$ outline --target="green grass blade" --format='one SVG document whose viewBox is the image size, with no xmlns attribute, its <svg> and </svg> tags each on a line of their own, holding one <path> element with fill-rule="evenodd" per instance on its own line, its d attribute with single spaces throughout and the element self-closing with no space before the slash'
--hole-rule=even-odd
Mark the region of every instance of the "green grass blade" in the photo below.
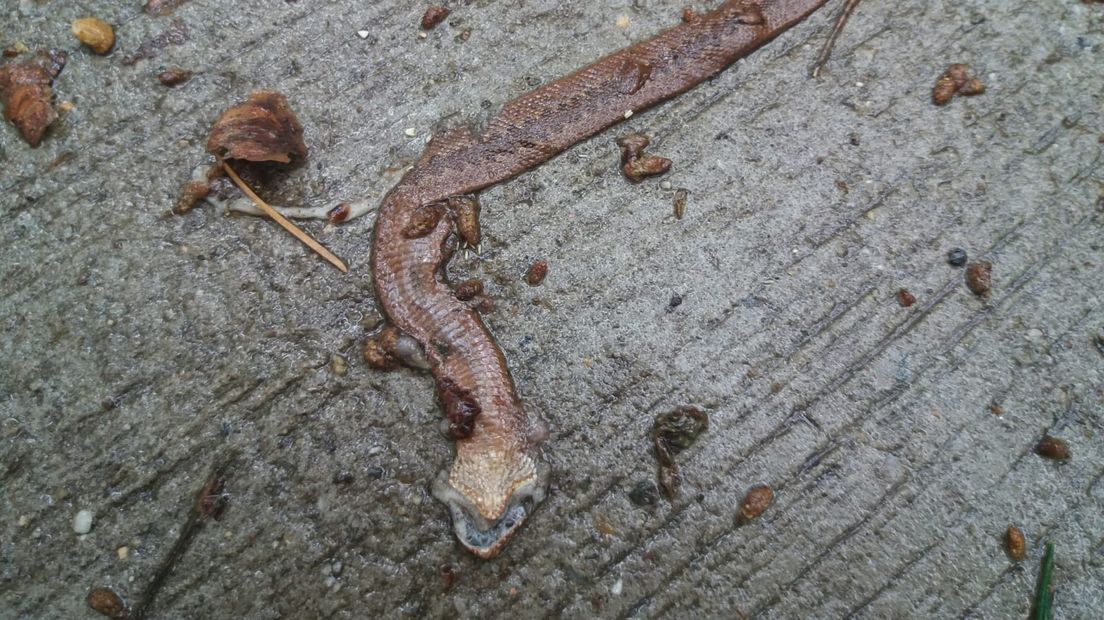
<svg viewBox="0 0 1104 620">
<path fill-rule="evenodd" d="M 1049 541 L 1046 546 L 1046 550 L 1039 578 L 1034 605 L 1035 612 L 1033 616 L 1034 620 L 1050 620 L 1052 599 L 1051 584 L 1054 562 L 1055 544 Z"/>
</svg>

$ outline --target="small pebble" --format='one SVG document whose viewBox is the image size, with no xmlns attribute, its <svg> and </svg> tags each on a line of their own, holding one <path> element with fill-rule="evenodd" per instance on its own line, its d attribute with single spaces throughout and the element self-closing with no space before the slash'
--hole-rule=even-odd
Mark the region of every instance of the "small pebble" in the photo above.
<svg viewBox="0 0 1104 620">
<path fill-rule="evenodd" d="M 124 545 L 120 546 L 116 549 L 116 555 L 119 560 L 126 560 L 129 555 L 129 547 Z"/>
<path fill-rule="evenodd" d="M 660 183 L 660 185 L 661 189 L 665 190 L 669 190 L 673 188 L 673 184 L 669 181 L 665 180 Z"/>
<path fill-rule="evenodd" d="M 625 15 L 619 15 L 616 19 L 616 26 L 621 29 L 627 29 L 630 24 L 630 18 Z"/>
<path fill-rule="evenodd" d="M 409 137 L 415 137 L 417 134 L 417 130 L 413 127 L 409 127 L 404 130 L 404 134 Z"/>
<path fill-rule="evenodd" d="M 961 267 L 965 265 L 968 259 L 966 251 L 960 248 L 954 248 L 947 253 L 947 262 L 952 266 L 957 267 Z"/>
<path fill-rule="evenodd" d="M 623 591 L 623 579 L 618 579 L 612 586 L 610 591 L 612 595 L 617 596 L 621 595 Z"/>
<path fill-rule="evenodd" d="M 115 39 L 111 25 L 100 19 L 91 17 L 74 20 L 71 25 L 71 30 L 76 38 L 94 52 L 101 55 L 108 53 L 113 46 Z"/>
<path fill-rule="evenodd" d="M 24 515 L 21 515 L 18 520 L 17 523 L 19 527 L 24 527 L 29 524 L 30 520 L 28 516 Z"/>
<path fill-rule="evenodd" d="M 339 377 L 343 377 L 347 375 L 348 365 L 347 361 L 342 355 L 334 354 L 331 358 L 331 369 L 334 374 Z"/>
<path fill-rule="evenodd" d="M 343 563 L 340 561 L 334 561 L 331 566 L 331 573 L 336 576 L 340 575 L 343 569 Z"/>
<path fill-rule="evenodd" d="M 75 533 L 81 535 L 89 533 L 92 527 L 94 519 L 94 513 L 89 510 L 80 510 L 75 516 L 73 520 L 73 529 Z"/>
<path fill-rule="evenodd" d="M 361 30 L 357 31 L 357 36 L 362 39 L 367 39 L 370 33 L 369 31 L 365 30 Z"/>
</svg>

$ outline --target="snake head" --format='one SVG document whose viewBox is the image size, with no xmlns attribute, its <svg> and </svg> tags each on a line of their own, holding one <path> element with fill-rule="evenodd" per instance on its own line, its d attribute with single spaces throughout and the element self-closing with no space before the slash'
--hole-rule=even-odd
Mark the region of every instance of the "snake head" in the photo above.
<svg viewBox="0 0 1104 620">
<path fill-rule="evenodd" d="M 433 484 L 432 495 L 448 506 L 456 536 L 466 549 L 485 560 L 496 556 L 544 498 L 547 490 L 548 466 L 537 463 L 531 455 L 521 451 L 480 450 L 466 450 L 458 446 L 457 458 L 450 471 L 442 471 Z"/>
</svg>

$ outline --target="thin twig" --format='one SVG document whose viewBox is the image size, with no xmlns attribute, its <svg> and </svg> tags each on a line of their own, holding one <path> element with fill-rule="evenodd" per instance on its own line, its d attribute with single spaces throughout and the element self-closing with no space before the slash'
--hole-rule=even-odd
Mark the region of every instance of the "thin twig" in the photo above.
<svg viewBox="0 0 1104 620">
<path fill-rule="evenodd" d="M 221 165 L 233 182 L 266 214 L 299 240 L 328 261 L 343 273 L 347 273 L 348 267 L 344 262 L 277 211 L 262 200 L 237 174 L 226 161 L 221 161 Z"/>
<path fill-rule="evenodd" d="M 129 620 L 145 620 L 153 602 L 178 563 L 188 550 L 196 536 L 210 518 L 217 519 L 221 511 L 225 506 L 228 496 L 224 493 L 225 476 L 238 454 L 233 453 L 212 470 L 192 505 L 187 518 L 175 542 L 159 564 L 152 578 L 145 588 L 128 616 Z"/>
<path fill-rule="evenodd" d="M 860 0 L 847 0 L 847 1 L 840 15 L 837 19 L 829 36 L 810 72 L 811 77 L 817 78 L 830 57 L 835 44 L 849 18 L 857 6 Z"/>
</svg>

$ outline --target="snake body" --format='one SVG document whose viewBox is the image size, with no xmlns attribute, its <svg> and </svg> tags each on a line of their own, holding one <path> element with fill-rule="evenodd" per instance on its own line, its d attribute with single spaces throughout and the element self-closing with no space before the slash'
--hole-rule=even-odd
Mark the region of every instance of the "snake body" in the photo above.
<svg viewBox="0 0 1104 620">
<path fill-rule="evenodd" d="M 424 154 L 385 197 L 378 212 L 371 267 L 379 302 L 394 328 L 383 355 L 400 348 L 394 343 L 416 343 L 435 379 L 437 392 L 455 442 L 456 455 L 451 469 L 442 472 L 433 486 L 434 495 L 449 507 L 455 533 L 463 546 L 480 557 L 493 558 L 545 497 L 549 469 L 540 462 L 537 445 L 548 432 L 527 415 L 517 394 L 504 356 L 474 308 L 457 298 L 446 277 L 446 267 L 458 238 L 478 244 L 473 194 L 534 168 L 577 143 L 637 113 L 702 83 L 821 7 L 827 0 L 729 0 L 714 10 L 700 15 L 686 10 L 682 23 L 651 38 L 616 52 L 584 68 L 511 101 L 481 129 L 459 128 L 436 134 Z"/>
</svg>

